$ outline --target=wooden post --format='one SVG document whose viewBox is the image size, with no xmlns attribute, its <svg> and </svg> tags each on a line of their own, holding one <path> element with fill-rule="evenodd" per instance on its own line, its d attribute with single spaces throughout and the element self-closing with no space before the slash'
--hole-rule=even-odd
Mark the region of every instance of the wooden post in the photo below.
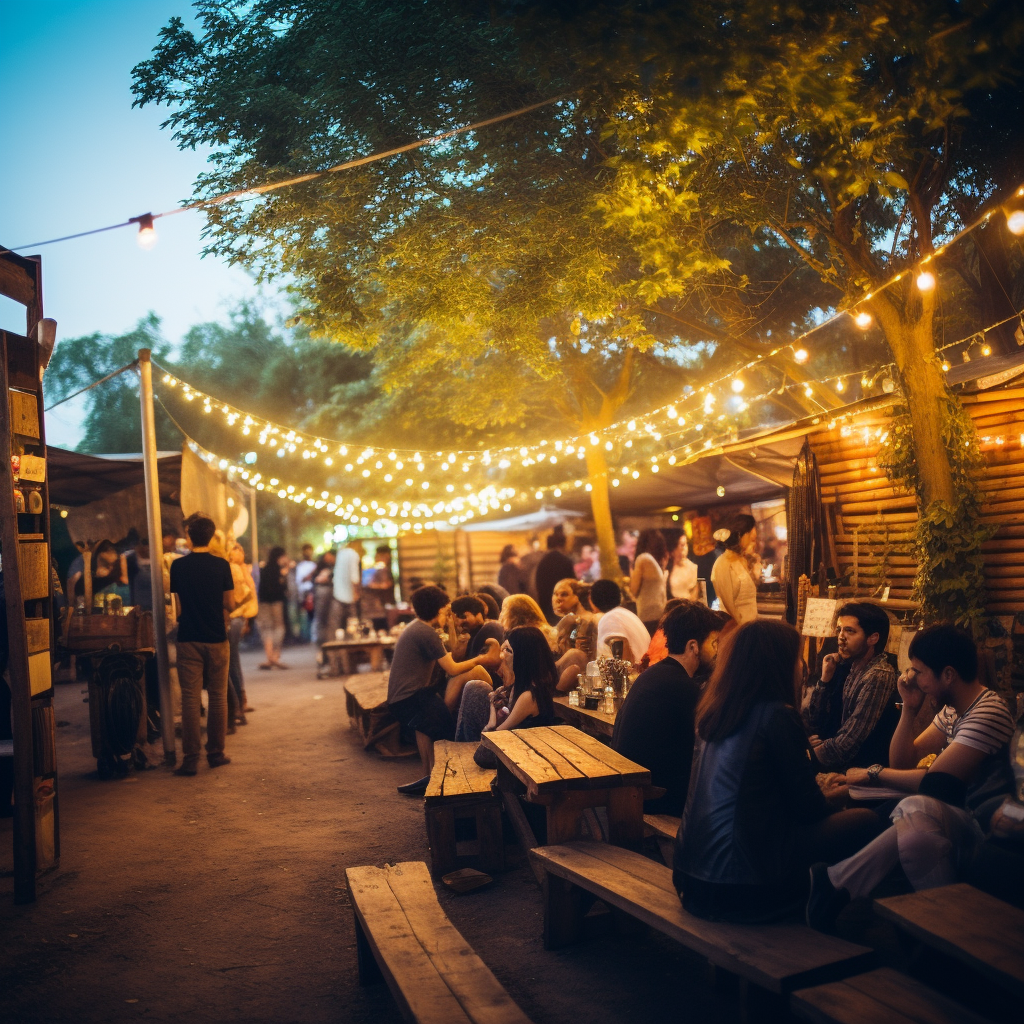
<svg viewBox="0 0 1024 1024">
<path fill-rule="evenodd" d="M 165 764 L 172 765 L 176 763 L 176 748 L 167 638 L 165 597 L 163 583 L 162 529 L 153 397 L 151 351 L 143 348 L 138 354 L 140 377 L 140 396 L 147 516 L 150 545 L 152 609 L 161 710 L 161 727 Z M 154 555 L 159 551 L 159 563 Z"/>
<path fill-rule="evenodd" d="M 0 404 L 0 437 L 9 438 L 0 469 L 0 492 L 5 497 L 0 503 L 0 544 L 9 557 L 5 558 L 4 586 L 9 650 L 8 675 L 12 698 L 12 724 L 14 755 L 14 901 L 20 904 L 34 902 L 36 895 L 36 852 L 31 695 L 27 639 L 24 628 L 24 609 L 18 559 L 18 526 L 14 503 L 14 484 L 10 456 L 11 427 L 7 368 L 8 364 L 6 340 L 0 332 L 0 372 L 3 382 L 3 395 Z"/>
<path fill-rule="evenodd" d="M 258 542 L 257 519 L 257 504 L 256 500 L 257 490 L 255 487 L 250 487 L 250 522 L 251 564 L 253 568 L 258 570 L 259 564 L 258 557 L 259 553 Z"/>
</svg>

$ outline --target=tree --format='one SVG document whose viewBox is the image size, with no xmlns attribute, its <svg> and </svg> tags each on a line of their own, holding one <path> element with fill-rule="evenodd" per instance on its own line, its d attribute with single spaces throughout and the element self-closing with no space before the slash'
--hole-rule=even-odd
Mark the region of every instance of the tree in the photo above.
<svg viewBox="0 0 1024 1024">
<path fill-rule="evenodd" d="M 604 429 L 617 419 L 668 401 L 702 369 L 727 368 L 773 348 L 769 337 L 734 338 L 736 320 L 776 327 L 793 321 L 795 306 L 781 300 L 758 312 L 758 288 L 745 289 L 729 261 L 689 232 L 653 244 L 606 204 L 621 173 L 604 132 L 607 110 L 577 101 L 579 61 L 531 59 L 528 40 L 516 22 L 473 3 L 388 3 L 258 0 L 247 4 L 199 2 L 202 36 L 196 37 L 176 18 L 163 30 L 153 57 L 135 68 L 136 102 L 170 105 L 167 122 L 182 146 L 213 145 L 213 169 L 196 186 L 201 197 L 315 170 L 566 92 L 570 97 L 496 126 L 334 176 L 288 187 L 254 204 L 229 203 L 209 208 L 210 249 L 267 277 L 288 273 L 299 296 L 300 320 L 314 335 L 372 354 L 388 400 L 375 406 L 386 415 L 388 438 L 429 436 L 430 444 L 466 447 L 537 443 L 556 431 L 573 436 Z M 584 453 L 605 574 L 617 575 L 603 444 L 586 444 Z M 693 327 L 675 308 L 692 290 L 723 295 L 716 321 Z M 789 271 L 781 246 L 766 247 L 749 261 Z M 772 399 L 791 414 L 808 406 L 800 394 Z M 536 459 L 507 470 L 537 478 Z M 681 194 L 669 202 L 681 217 L 692 203 Z"/>
</svg>

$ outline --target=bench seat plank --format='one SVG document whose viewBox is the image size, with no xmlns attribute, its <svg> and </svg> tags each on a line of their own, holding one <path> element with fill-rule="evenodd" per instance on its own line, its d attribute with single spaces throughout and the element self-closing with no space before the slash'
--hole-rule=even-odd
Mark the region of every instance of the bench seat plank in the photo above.
<svg viewBox="0 0 1024 1024">
<path fill-rule="evenodd" d="M 602 900 L 665 933 L 718 966 L 772 992 L 779 993 L 864 968 L 873 953 L 870 949 L 812 931 L 804 925 L 778 924 L 758 926 L 717 923 L 697 918 L 684 910 L 674 888 L 671 870 L 631 851 L 601 843 L 579 842 L 533 849 L 530 855 L 544 870 L 598 896 Z"/>
<path fill-rule="evenodd" d="M 791 1007 L 795 1015 L 814 1024 L 987 1024 L 985 1019 L 921 983 L 889 968 L 881 968 L 839 981 L 794 992 L 791 997 Z"/>
<path fill-rule="evenodd" d="M 454 741 L 439 740 L 434 743 L 434 766 L 425 796 L 428 801 L 437 798 L 449 798 L 458 796 L 485 795 L 491 792 L 491 782 L 495 776 L 495 769 L 482 768 L 472 759 L 478 743 L 458 743 Z"/>
<path fill-rule="evenodd" d="M 1016 996 L 1024 996 L 1024 912 L 967 884 L 961 883 L 877 900 L 875 906 L 879 913 L 922 942 L 962 961 Z"/>
<path fill-rule="evenodd" d="M 406 862 L 380 869 L 371 867 L 348 868 L 346 873 L 356 915 L 399 1006 L 408 1019 L 429 1024 L 529 1024 L 529 1020 L 445 915 L 439 904 L 424 863 Z"/>
<path fill-rule="evenodd" d="M 644 814 L 644 823 L 655 835 L 672 840 L 676 840 L 681 821 L 679 817 L 662 814 Z"/>
</svg>

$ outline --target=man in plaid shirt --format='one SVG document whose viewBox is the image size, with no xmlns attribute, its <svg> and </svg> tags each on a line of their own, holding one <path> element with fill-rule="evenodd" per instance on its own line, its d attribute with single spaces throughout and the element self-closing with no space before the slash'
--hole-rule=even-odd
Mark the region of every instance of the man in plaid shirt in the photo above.
<svg viewBox="0 0 1024 1024">
<path fill-rule="evenodd" d="M 852 602 L 841 607 L 838 617 L 838 654 L 827 655 L 823 660 L 821 678 L 814 686 L 802 712 L 802 717 L 818 767 L 824 771 L 842 771 L 851 766 L 866 767 L 873 764 L 888 764 L 888 747 L 896 722 L 894 699 L 896 673 L 885 655 L 890 623 L 886 612 L 875 604 Z"/>
</svg>

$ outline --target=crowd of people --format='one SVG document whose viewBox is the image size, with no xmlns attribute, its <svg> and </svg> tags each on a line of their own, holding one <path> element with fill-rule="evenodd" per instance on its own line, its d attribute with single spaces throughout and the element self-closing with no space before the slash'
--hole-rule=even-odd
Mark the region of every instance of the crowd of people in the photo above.
<svg viewBox="0 0 1024 1024">
<path fill-rule="evenodd" d="M 967 878 L 1020 906 L 1024 902 L 1024 806 L 1016 799 L 1010 747 L 1016 719 L 1002 697 L 978 681 L 978 655 L 971 635 L 945 623 L 917 631 L 909 647 L 909 667 L 900 675 L 886 649 L 891 623 L 885 610 L 872 602 L 850 601 L 839 609 L 835 648 L 809 680 L 799 633 L 785 622 L 758 617 L 751 554 L 757 534 L 751 517 L 739 517 L 722 539 L 724 549 L 709 571 L 722 610 L 712 609 L 702 598 L 684 539 L 669 553 L 661 531 L 643 531 L 621 580 L 584 578 L 593 558 L 569 559 L 557 530 L 538 559 L 503 551 L 498 587 L 451 599 L 442 587 L 425 584 L 410 595 L 417 619 L 398 639 L 389 680 L 388 705 L 419 749 L 424 777 L 399 788 L 405 794 L 423 793 L 428 783 L 436 739 L 476 742 L 485 731 L 552 724 L 556 694 L 575 688 L 590 659 L 608 655 L 611 639 L 623 641 L 623 657 L 642 668 L 617 715 L 611 745 L 651 771 L 657 795 L 645 803 L 645 811 L 681 817 L 673 859 L 674 883 L 687 910 L 712 921 L 761 922 L 802 914 L 813 927 L 828 931 L 849 900 L 869 895 L 888 878 L 919 890 Z M 485 765 L 493 755 L 478 745 L 476 759 Z M 534 597 L 524 576 L 533 561 Z M 921 720 L 926 700 L 933 704 L 930 721 Z"/>
</svg>

